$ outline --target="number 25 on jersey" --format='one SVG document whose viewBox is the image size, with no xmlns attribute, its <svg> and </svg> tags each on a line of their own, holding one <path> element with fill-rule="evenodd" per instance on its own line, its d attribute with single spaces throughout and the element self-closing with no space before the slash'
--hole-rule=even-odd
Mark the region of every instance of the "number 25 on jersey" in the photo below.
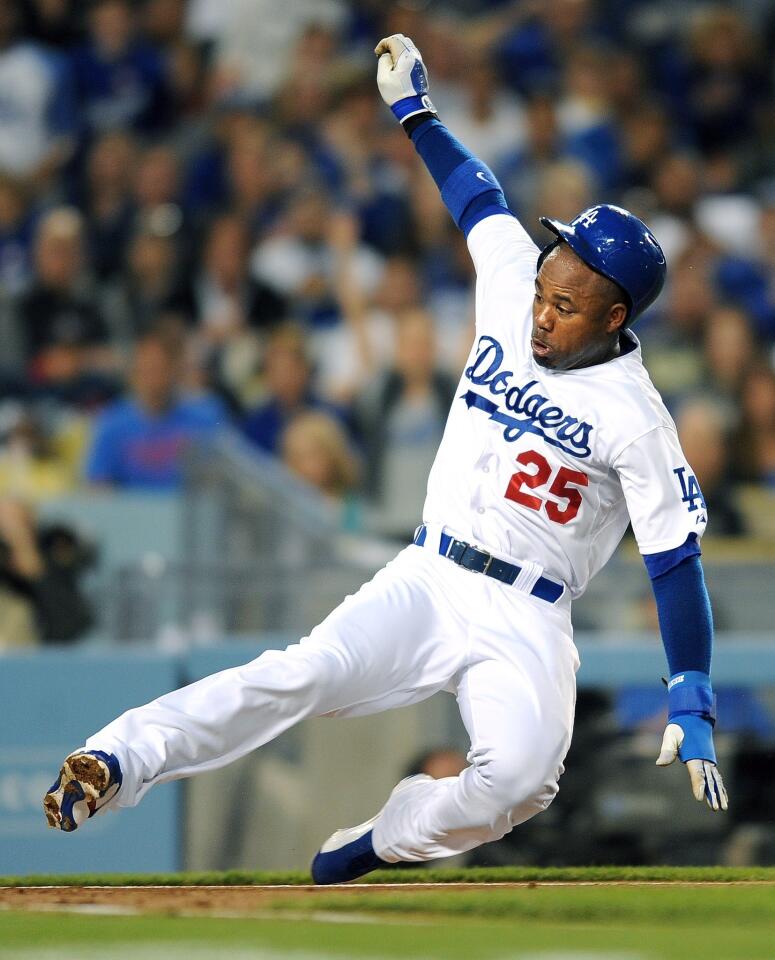
<svg viewBox="0 0 775 960">
<path fill-rule="evenodd" d="M 506 498 L 535 511 L 544 510 L 551 521 L 564 525 L 574 519 L 578 513 L 583 501 L 579 487 L 588 487 L 589 479 L 585 473 L 562 466 L 557 470 L 552 479 L 552 467 L 542 454 L 532 449 L 520 453 L 516 458 L 517 463 L 526 468 L 513 474 L 505 494 Z M 528 493 L 527 489 L 539 491 L 548 485 L 548 495 L 555 499 Z"/>
</svg>

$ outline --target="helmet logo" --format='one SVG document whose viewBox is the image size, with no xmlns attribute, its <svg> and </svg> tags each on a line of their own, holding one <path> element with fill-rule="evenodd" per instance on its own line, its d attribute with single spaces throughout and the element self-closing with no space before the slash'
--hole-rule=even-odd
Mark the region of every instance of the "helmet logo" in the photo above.
<svg viewBox="0 0 775 960">
<path fill-rule="evenodd" d="M 579 217 L 577 223 L 588 227 L 595 223 L 598 217 L 599 207 L 594 207 Z"/>
</svg>

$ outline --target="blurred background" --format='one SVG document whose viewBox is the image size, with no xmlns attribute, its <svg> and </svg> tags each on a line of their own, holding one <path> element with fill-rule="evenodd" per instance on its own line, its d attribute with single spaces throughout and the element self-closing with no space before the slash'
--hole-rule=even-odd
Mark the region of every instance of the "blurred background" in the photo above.
<svg viewBox="0 0 775 960">
<path fill-rule="evenodd" d="M 691 799 L 684 770 L 653 768 L 664 718 L 663 661 L 648 577 L 629 537 L 574 610 L 581 664 L 577 730 L 558 798 L 547 813 L 468 858 L 476 863 L 775 863 L 775 606 L 775 9 L 769 0 L 716 4 L 659 0 L 421 0 L 387 3 L 359 0 L 2 0 L 0 20 L 0 688 L 5 720 L 0 737 L 0 873 L 229 867 L 302 867 L 332 828 L 368 817 L 407 770 L 455 775 L 465 764 L 466 741 L 451 697 L 364 721 L 312 721 L 222 772 L 159 788 L 136 811 L 102 818 L 74 838 L 46 831 L 39 801 L 66 753 L 119 712 L 166 690 L 296 640 L 406 543 L 421 516 L 426 478 L 473 332 L 473 274 L 467 251 L 411 145 L 377 95 L 373 47 L 380 36 L 403 31 L 423 50 L 441 119 L 499 176 L 511 205 L 540 246 L 539 214 L 567 219 L 594 202 L 622 203 L 647 221 L 668 254 L 669 282 L 658 302 L 636 325 L 649 371 L 670 408 L 710 509 L 704 559 L 718 629 L 713 677 L 719 696 L 718 750 L 732 799 L 728 816 L 714 818 Z"/>
</svg>

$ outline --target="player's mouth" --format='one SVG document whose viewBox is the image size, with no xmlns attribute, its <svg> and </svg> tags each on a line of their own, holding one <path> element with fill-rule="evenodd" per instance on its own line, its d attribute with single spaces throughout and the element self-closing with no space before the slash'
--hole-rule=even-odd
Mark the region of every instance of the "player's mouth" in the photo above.
<svg viewBox="0 0 775 960">
<path fill-rule="evenodd" d="M 553 352 L 551 347 L 542 341 L 534 337 L 531 340 L 531 346 L 534 356 L 540 358 L 546 357 Z"/>
</svg>

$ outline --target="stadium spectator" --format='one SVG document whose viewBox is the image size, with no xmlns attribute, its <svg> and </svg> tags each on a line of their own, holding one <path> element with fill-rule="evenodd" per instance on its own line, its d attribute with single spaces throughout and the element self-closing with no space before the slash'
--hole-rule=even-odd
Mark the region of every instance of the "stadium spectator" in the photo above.
<svg viewBox="0 0 775 960">
<path fill-rule="evenodd" d="M 97 295 L 89 274 L 85 251 L 83 217 L 73 207 L 61 207 L 53 210 L 40 220 L 35 235 L 35 281 L 17 302 L 16 315 L 18 330 L 24 343 L 27 369 L 32 381 L 55 388 L 76 384 L 82 377 L 110 368 L 114 359 L 107 348 L 108 328 L 99 308 Z"/>
<path fill-rule="evenodd" d="M 271 333 L 267 342 L 262 367 L 264 398 L 246 417 L 243 424 L 243 430 L 248 439 L 258 447 L 266 452 L 279 454 L 282 437 L 290 423 L 304 413 L 321 411 L 331 414 L 335 414 L 335 408 L 321 399 L 314 391 L 312 385 L 312 366 L 303 331 L 291 325 L 283 325 Z"/>
<path fill-rule="evenodd" d="M 405 776 L 413 776 L 419 774 L 426 774 L 436 779 L 458 776 L 468 765 L 465 755 L 452 747 L 438 746 L 425 751 L 413 758 L 406 768 Z"/>
<path fill-rule="evenodd" d="M 754 364 L 755 352 L 755 342 L 750 321 L 742 310 L 728 307 L 719 307 L 709 315 L 704 336 L 704 356 L 709 386 L 720 394 L 734 407 L 740 396 L 742 386 L 749 371 Z"/>
<path fill-rule="evenodd" d="M 27 193 L 22 183 L 11 177 L 0 173 L 0 289 L 3 297 L 12 297 L 21 293 L 30 282 L 32 274 L 32 244 L 34 224 L 34 214 L 28 203 Z"/>
<path fill-rule="evenodd" d="M 530 3 L 519 5 L 524 11 L 507 32 L 498 31 L 493 38 L 506 83 L 524 95 L 554 88 L 558 85 L 561 66 L 585 40 L 598 39 L 601 32 L 595 20 L 596 10 L 590 0 L 557 0 L 552 4 Z"/>
<path fill-rule="evenodd" d="M 186 236 L 187 220 L 181 202 L 181 161 L 172 147 L 165 144 L 158 144 L 145 150 L 138 159 L 133 185 L 135 209 L 135 225 L 140 229 L 178 238 L 180 243 Z"/>
<path fill-rule="evenodd" d="M 165 231 L 155 231 L 149 226 L 135 234 L 128 244 L 125 270 L 105 295 L 106 314 L 111 317 L 112 337 L 124 347 L 130 346 L 135 339 L 154 330 L 162 314 L 172 312 L 190 316 L 192 307 L 189 292 L 182 280 L 177 246 L 173 238 Z"/>
<path fill-rule="evenodd" d="M 433 322 L 428 313 L 418 309 L 403 311 L 397 322 L 394 364 L 365 391 L 358 401 L 356 419 L 365 455 L 364 489 L 376 508 L 376 524 L 382 532 L 401 540 L 409 539 L 422 510 L 429 470 L 440 442 L 456 383 L 452 377 L 438 370 Z"/>
<path fill-rule="evenodd" d="M 329 197 L 320 190 L 309 188 L 293 197 L 281 232 L 259 244 L 252 256 L 252 269 L 254 277 L 272 287 L 280 294 L 292 299 L 294 311 L 311 327 L 324 327 L 336 322 L 338 318 L 332 290 L 334 262 L 327 240 L 329 224 L 334 211 Z M 358 276 L 366 292 L 372 291 L 379 278 L 381 270 L 381 257 L 363 245 L 359 245 L 355 253 Z"/>
<path fill-rule="evenodd" d="M 567 222 L 574 217 L 576 212 L 591 205 L 596 191 L 596 185 L 589 168 L 585 163 L 577 160 L 565 159 L 544 166 L 536 185 L 536 192 L 527 211 L 527 227 L 542 246 L 548 241 L 548 234 L 539 224 L 539 215 L 546 215 Z"/>
<path fill-rule="evenodd" d="M 288 173 L 298 166 L 298 157 L 284 171 L 275 148 L 280 145 L 272 141 L 271 128 L 261 121 L 231 112 L 222 135 L 226 137 L 225 180 L 224 187 L 231 209 L 243 219 L 254 238 L 268 228 L 273 227 L 281 210 L 280 197 L 289 186 L 292 191 L 294 184 L 288 184 Z"/>
<path fill-rule="evenodd" d="M 246 328 L 265 329 L 279 322 L 285 317 L 287 310 L 285 299 L 266 285 L 251 278 L 248 265 L 249 235 L 243 220 L 235 215 L 227 214 L 214 219 L 209 225 L 202 253 L 200 269 L 194 279 L 192 294 L 194 317 L 205 337 L 215 343 L 222 342 L 235 332 Z"/>
<path fill-rule="evenodd" d="M 736 146 L 755 135 L 757 127 L 757 115 L 770 89 L 757 38 L 743 12 L 732 5 L 719 4 L 697 12 L 689 36 L 688 82 L 683 93 L 686 120 L 700 148 L 711 153 L 729 144 Z"/>
<path fill-rule="evenodd" d="M 406 248 L 412 234 L 410 202 L 406 192 L 407 180 L 391 155 L 392 137 L 386 133 L 379 114 L 375 111 L 367 76 L 361 69 L 341 68 L 332 80 L 331 107 L 320 124 L 319 133 L 313 135 L 315 143 L 309 153 L 316 173 L 336 195 L 347 197 L 360 221 L 360 236 L 365 243 L 381 252 L 389 253 Z M 405 149 L 408 144 L 399 142 Z"/>
<path fill-rule="evenodd" d="M 61 524 L 39 525 L 30 509 L 16 499 L 0 497 L 0 649 L 47 643 L 71 642 L 80 639 L 94 623 L 94 613 L 80 586 L 81 575 L 94 561 L 94 549 L 72 529 Z"/>
<path fill-rule="evenodd" d="M 141 11 L 142 17 L 142 29 L 144 37 L 151 42 L 160 50 L 166 51 L 185 35 L 187 0 L 146 0 Z"/>
<path fill-rule="evenodd" d="M 472 153 L 494 167 L 500 158 L 521 148 L 525 138 L 525 116 L 520 100 L 512 94 L 507 94 L 499 84 L 496 70 L 490 56 L 472 58 L 462 64 L 462 96 L 448 106 L 443 108 L 445 121 Z"/>
<path fill-rule="evenodd" d="M 79 471 L 85 438 L 83 419 L 53 414 L 49 409 L 48 416 L 42 411 L 15 401 L 8 401 L 0 407 L 0 496 L 13 497 L 29 504 L 75 491 L 79 481 Z"/>
<path fill-rule="evenodd" d="M 669 116 L 663 107 L 654 101 L 640 101 L 631 105 L 630 109 L 620 117 L 621 174 L 622 182 L 628 188 L 647 188 L 654 178 L 657 166 L 670 148 L 672 134 Z"/>
<path fill-rule="evenodd" d="M 744 479 L 775 488 L 775 374 L 769 366 L 759 365 L 748 373 L 742 388 L 741 399 L 742 423 L 737 438 L 736 462 Z"/>
<path fill-rule="evenodd" d="M 96 275 L 100 280 L 113 279 L 124 268 L 126 248 L 133 226 L 134 208 L 132 194 L 132 179 L 139 146 L 132 136 L 121 130 L 103 135 L 96 140 L 88 154 L 86 178 L 82 206 L 86 217 L 91 261 Z"/>
<path fill-rule="evenodd" d="M 621 151 L 607 79 L 608 48 L 598 45 L 577 45 L 563 61 L 564 76 L 562 86 L 564 93 L 558 104 L 558 126 L 565 137 L 565 152 L 568 157 L 585 164 L 603 191 L 619 188 L 621 181 Z"/>
<path fill-rule="evenodd" d="M 195 336 L 198 346 L 214 376 L 243 407 L 255 400 L 263 334 L 283 321 L 287 312 L 286 301 L 265 284 L 253 279 L 248 271 L 249 233 L 242 219 L 227 213 L 210 222 L 200 258 L 199 269 L 192 275 L 188 288 L 189 310 L 196 325 Z"/>
<path fill-rule="evenodd" d="M 277 91 L 286 75 L 288 60 L 304 30 L 313 24 L 335 29 L 343 25 L 347 16 L 347 5 L 341 0 L 297 0 L 284 6 L 280 14 L 274 0 L 234 0 L 226 6 L 216 0 L 198 0 L 192 17 L 196 14 L 198 22 L 193 25 L 195 29 L 207 31 L 213 39 L 214 68 L 223 78 L 220 83 L 228 82 L 258 103 L 267 103 Z"/>
<path fill-rule="evenodd" d="M 23 30 L 26 35 L 47 46 L 60 48 L 64 52 L 81 39 L 83 34 L 81 21 L 77 11 L 77 0 L 29 0 L 24 6 Z"/>
<path fill-rule="evenodd" d="M 527 220 L 527 210 L 532 209 L 535 195 L 545 167 L 561 158 L 562 144 L 558 128 L 556 108 L 554 101 L 549 95 L 538 93 L 527 100 L 525 110 L 525 142 L 513 152 L 507 152 L 499 158 L 495 168 L 495 172 L 503 186 L 512 209 Z"/>
<path fill-rule="evenodd" d="M 28 181 L 42 193 L 56 193 L 57 185 L 56 178 L 72 153 L 76 123 L 70 74 L 64 59 L 46 48 L 25 38 L 20 32 L 20 0 L 5 0 L 0 6 L 0 173 L 10 174 Z"/>
<path fill-rule="evenodd" d="M 675 259 L 658 314 L 651 319 L 652 324 L 643 348 L 651 378 L 669 403 L 700 388 L 703 377 L 703 365 L 700 350 L 708 317 L 714 309 L 715 299 L 712 278 L 712 256 L 699 237 L 697 244 L 689 248 L 684 256 Z"/>
<path fill-rule="evenodd" d="M 86 42 L 76 48 L 72 56 L 73 67 L 83 133 L 87 138 L 118 129 L 129 129 L 144 133 L 157 132 L 166 128 L 171 120 L 169 109 L 169 92 L 162 61 L 157 50 L 136 33 L 132 6 L 127 0 L 94 0 L 90 7 L 87 23 L 88 32 Z"/>
<path fill-rule="evenodd" d="M 745 532 L 745 526 L 731 482 L 732 466 L 730 462 L 729 438 L 731 429 L 729 414 L 715 402 L 699 397 L 681 404 L 676 421 L 679 437 L 686 457 L 697 477 L 709 515 L 713 517 L 713 534 L 717 536 L 739 536 Z"/>
<path fill-rule="evenodd" d="M 280 443 L 283 463 L 292 473 L 315 489 L 340 511 L 340 521 L 343 529 L 350 531 L 357 529 L 360 525 L 359 501 L 357 497 L 358 465 L 350 447 L 345 430 L 337 419 L 321 411 L 311 411 L 298 415 L 284 430 Z"/>
<path fill-rule="evenodd" d="M 134 352 L 130 380 L 130 392 L 127 397 L 106 408 L 97 419 L 85 471 L 87 481 L 94 486 L 155 491 L 173 491 L 181 488 L 185 454 L 190 445 L 201 438 L 205 440 L 226 425 L 226 415 L 220 402 L 212 396 L 186 396 L 179 389 L 183 361 L 175 344 L 158 336 L 148 336 L 138 342 Z"/>
<path fill-rule="evenodd" d="M 331 77 L 335 47 L 335 38 L 331 31 L 318 24 L 310 24 L 300 37 L 286 65 L 283 81 L 271 103 L 272 114 L 281 126 L 303 136 L 312 134 L 320 120 L 332 103 L 332 88 Z"/>
</svg>

